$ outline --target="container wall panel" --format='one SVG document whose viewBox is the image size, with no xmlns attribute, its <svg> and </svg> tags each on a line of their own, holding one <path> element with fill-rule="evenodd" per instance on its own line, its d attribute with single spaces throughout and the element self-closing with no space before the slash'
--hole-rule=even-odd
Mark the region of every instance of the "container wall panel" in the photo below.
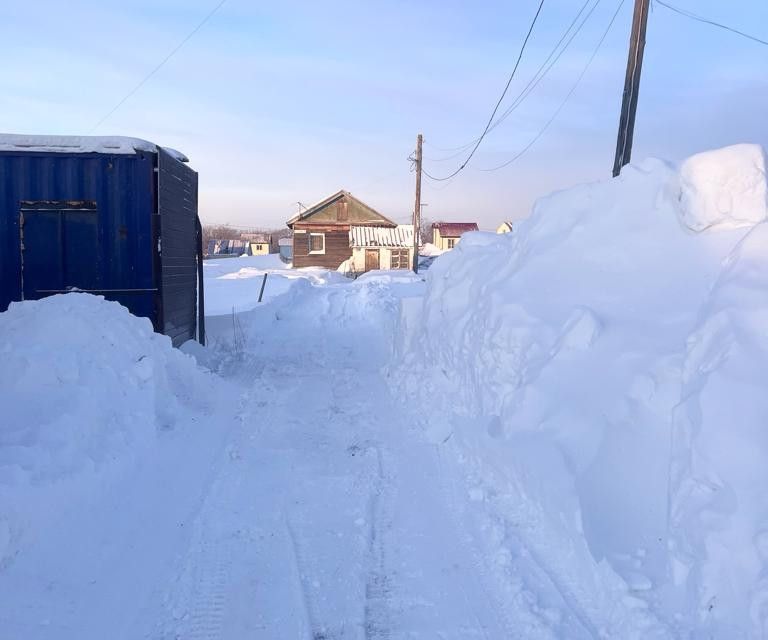
<svg viewBox="0 0 768 640">
<path fill-rule="evenodd" d="M 47 153 L 17 151 L 0 153 L 0 311 L 4 311 L 12 301 L 45 295 L 37 292 L 73 286 L 85 289 L 132 290 L 128 293 L 104 293 L 105 297 L 122 303 L 136 315 L 147 317 L 156 322 L 156 302 L 154 270 L 154 246 L 152 224 L 154 208 L 154 154 L 140 152 L 135 155 L 82 154 Z M 29 259 L 28 272 L 38 280 L 24 294 L 22 287 L 22 264 L 25 257 Z M 29 219 L 25 248 L 22 253 L 21 214 L 24 206 L 35 210 L 25 220 Z M 95 211 L 79 212 L 65 203 L 85 200 L 95 205 Z M 47 278 L 40 264 L 33 272 L 34 263 L 44 261 L 46 252 L 50 252 L 51 275 Z M 40 212 L 46 202 L 51 202 L 50 211 Z"/>
<path fill-rule="evenodd" d="M 161 149 L 159 153 L 158 200 L 161 234 L 161 277 L 163 332 L 172 338 L 174 346 L 196 337 L 197 325 L 197 174 L 187 166 L 181 163 Z"/>
</svg>

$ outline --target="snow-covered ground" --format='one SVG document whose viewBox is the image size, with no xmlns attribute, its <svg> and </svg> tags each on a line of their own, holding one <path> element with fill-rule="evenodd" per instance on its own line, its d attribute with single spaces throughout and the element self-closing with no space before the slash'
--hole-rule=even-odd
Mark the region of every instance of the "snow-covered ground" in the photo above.
<svg viewBox="0 0 768 640">
<path fill-rule="evenodd" d="M 317 284 L 348 282 L 342 274 L 325 269 L 312 267 L 299 269 L 292 269 L 281 260 L 277 254 L 213 259 L 204 261 L 205 294 L 206 314 L 212 316 L 230 315 L 251 309 L 258 305 L 263 275 L 267 275 L 262 296 L 262 304 L 288 291 L 296 279 L 306 279 Z"/>
<path fill-rule="evenodd" d="M 508 235 L 474 233 L 433 263 L 424 279 L 405 272 L 368 274 L 352 281 L 328 270 L 289 270 L 273 256 L 205 261 L 209 346 L 172 349 L 169 341 L 119 306 L 82 293 L 13 305 L 0 321 L 0 639 L 205 638 L 405 639 L 762 638 L 768 634 L 768 530 L 766 405 L 768 233 L 764 153 L 758 147 L 742 146 L 691 158 L 679 169 L 654 160 L 625 169 L 621 178 L 551 195 Z M 264 272 L 269 272 L 263 303 L 257 302 Z"/>
</svg>

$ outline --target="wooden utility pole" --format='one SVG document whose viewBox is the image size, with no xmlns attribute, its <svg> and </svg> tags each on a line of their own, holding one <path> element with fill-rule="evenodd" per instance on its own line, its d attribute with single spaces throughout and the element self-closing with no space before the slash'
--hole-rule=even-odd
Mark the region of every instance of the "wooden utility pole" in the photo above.
<svg viewBox="0 0 768 640">
<path fill-rule="evenodd" d="M 416 189 L 413 219 L 414 234 L 413 247 L 414 252 L 412 266 L 414 273 L 418 273 L 419 249 L 420 224 L 421 214 L 421 190 L 422 168 L 422 148 L 423 138 L 422 134 L 418 134 L 415 156 Z"/>
<path fill-rule="evenodd" d="M 615 177 L 619 175 L 623 166 L 630 163 L 636 112 L 637 107 L 648 17 L 650 0 L 635 0 L 633 21 L 630 39 L 628 59 L 623 96 L 613 175 Z"/>
</svg>

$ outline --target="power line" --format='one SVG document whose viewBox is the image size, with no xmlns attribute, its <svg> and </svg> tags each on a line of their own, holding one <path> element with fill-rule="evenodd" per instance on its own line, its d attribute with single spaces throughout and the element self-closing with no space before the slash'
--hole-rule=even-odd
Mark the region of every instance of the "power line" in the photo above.
<svg viewBox="0 0 768 640">
<path fill-rule="evenodd" d="M 205 25 L 219 10 L 223 6 L 227 0 L 221 0 L 174 49 L 136 85 L 102 118 L 93 126 L 89 133 L 91 133 L 97 129 L 143 86 Z"/>
<path fill-rule="evenodd" d="M 768 41 L 762 39 L 751 35 L 734 28 L 696 14 L 687 10 L 681 9 L 661 0 L 655 0 L 655 4 L 657 4 L 683 16 L 699 22 L 720 28 L 741 36 L 753 41 L 764 45 L 768 45 Z"/>
<path fill-rule="evenodd" d="M 507 167 L 525 154 L 544 134 L 566 105 L 568 101 L 580 84 L 597 55 L 600 49 L 617 18 L 624 4 L 625 0 L 621 0 L 608 25 L 583 69 L 572 87 L 559 106 L 555 111 L 551 117 L 529 143 L 525 147 L 509 160 L 499 165 L 489 168 L 478 168 L 478 170 L 489 172 L 498 170 Z"/>
<path fill-rule="evenodd" d="M 466 160 L 452 173 L 445 177 L 437 178 L 424 171 L 423 172 L 427 177 L 435 181 L 443 181 L 448 180 L 456 175 L 464 169 L 470 161 L 479 147 L 488 131 L 516 73 L 529 40 L 542 9 L 544 4 L 545 0 L 541 0 L 522 45 L 518 57 L 501 95 L 494 108 L 482 134 L 480 136 Z"/>
<path fill-rule="evenodd" d="M 601 0 L 596 0 L 594 4 L 563 47 L 545 70 L 538 78 L 533 79 L 523 91 L 518 99 L 514 102 L 508 108 L 491 128 L 494 129 L 504 121 L 512 112 L 518 108 L 559 60 L 565 52 L 595 11 Z"/>
<path fill-rule="evenodd" d="M 558 54 L 558 49 L 568 36 L 587 7 L 594 0 L 586 0 L 563 34 L 533 76 L 501 116 L 489 127 L 489 133 L 497 127 L 524 101 L 558 61 L 562 55 L 568 48 L 594 11 L 601 0 L 596 0 L 593 6 L 563 47 Z M 451 155 L 437 159 L 432 159 L 433 162 L 444 162 L 456 157 L 476 143 L 477 137 L 462 146 L 443 150 L 447 152 L 454 151 Z"/>
</svg>

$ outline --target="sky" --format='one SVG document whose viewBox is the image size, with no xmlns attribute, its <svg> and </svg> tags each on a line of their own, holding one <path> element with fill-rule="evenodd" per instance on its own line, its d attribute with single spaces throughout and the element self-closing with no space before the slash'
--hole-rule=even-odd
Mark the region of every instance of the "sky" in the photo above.
<svg viewBox="0 0 768 640">
<path fill-rule="evenodd" d="M 281 227 L 297 210 L 299 202 L 308 205 L 344 188 L 394 220 L 408 223 L 414 204 L 415 176 L 408 161 L 418 133 L 424 134 L 424 168 L 438 178 L 454 171 L 465 158 L 450 151 L 476 138 L 482 131 L 511 72 L 539 0 L 334 0 L 226 1 L 210 20 L 154 75 L 97 128 L 97 124 L 192 31 L 220 0 L 35 0 L 4 0 L 0 5 L 0 96 L 1 130 L 8 133 L 134 136 L 184 151 L 199 174 L 200 214 L 204 223 L 224 223 L 255 228 Z M 596 57 L 559 115 L 523 156 L 502 170 L 481 171 L 509 160 L 536 138 L 574 86 L 621 0 L 602 0 L 552 70 L 520 106 L 488 135 L 469 166 L 450 182 L 423 182 L 423 215 L 433 220 L 476 221 L 486 230 L 527 215 L 537 198 L 578 183 L 608 178 L 612 169 L 633 2 L 626 0 Z M 739 142 L 768 143 L 768 83 L 765 79 L 768 47 L 687 19 L 657 5 L 650 14 L 633 154 L 635 162 L 651 155 L 676 162 L 695 152 Z M 581 8 L 583 0 L 546 0 L 502 110 L 521 92 Z M 768 39 L 768 4 L 763 0 L 724 3 L 718 0 L 669 0 L 672 4 Z"/>
</svg>

